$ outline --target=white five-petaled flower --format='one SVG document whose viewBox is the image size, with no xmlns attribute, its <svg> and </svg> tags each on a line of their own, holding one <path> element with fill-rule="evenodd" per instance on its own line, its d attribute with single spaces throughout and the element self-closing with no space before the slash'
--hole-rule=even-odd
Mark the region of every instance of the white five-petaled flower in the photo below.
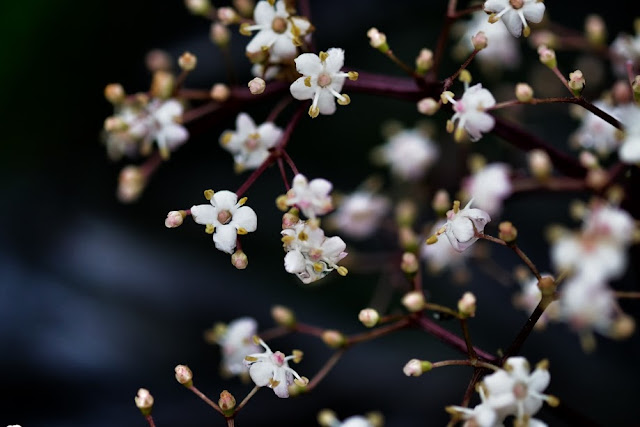
<svg viewBox="0 0 640 427">
<path fill-rule="evenodd" d="M 320 114 L 331 115 L 336 111 L 335 98 L 340 105 L 346 105 L 350 103 L 350 96 L 340 93 L 347 77 L 353 80 L 357 79 L 357 73 L 340 71 L 344 64 L 344 50 L 339 48 L 331 48 L 326 52 L 322 52 L 318 55 L 307 53 L 302 54 L 295 59 L 296 67 L 299 73 L 303 75 L 290 85 L 290 91 L 293 97 L 299 100 L 313 99 L 309 114 L 313 119 Z"/>
<path fill-rule="evenodd" d="M 248 317 L 244 317 L 232 321 L 227 326 L 225 332 L 216 340 L 221 347 L 222 355 L 222 361 L 221 363 L 223 372 L 233 375 L 237 375 L 247 371 L 244 361 L 245 356 L 260 351 L 260 347 L 254 343 L 253 338 L 256 334 L 257 330 L 257 323 L 255 319 Z"/>
<path fill-rule="evenodd" d="M 143 139 L 143 150 L 150 146 L 153 141 L 155 141 L 162 156 L 167 159 L 169 152 L 174 150 L 181 145 L 187 140 L 189 135 L 187 130 L 179 123 L 183 113 L 183 107 L 181 103 L 174 99 L 169 99 L 165 101 L 154 99 L 147 105 L 146 110 L 147 114 L 130 125 L 129 131 L 132 136 Z"/>
<path fill-rule="evenodd" d="M 295 274 L 305 285 L 314 282 L 324 277 L 333 270 L 337 269 L 339 274 L 344 275 L 348 274 L 346 268 L 338 266 L 338 262 L 346 256 L 346 245 L 342 239 L 336 236 L 327 238 L 322 229 L 317 223 L 300 221 L 290 228 L 286 228 L 281 232 L 284 249 L 287 253 L 284 260 L 285 270 L 290 273 Z"/>
<path fill-rule="evenodd" d="M 466 251 L 462 252 L 455 250 L 453 246 L 443 239 L 439 239 L 438 241 L 432 244 L 426 244 L 421 247 L 421 258 L 426 259 L 427 266 L 431 272 L 439 272 L 444 269 L 450 267 L 459 267 L 464 268 L 465 259 L 468 254 Z M 439 230 L 445 226 L 446 222 L 447 221 L 443 220 L 436 223 L 432 229 L 432 235 L 437 234 Z"/>
<path fill-rule="evenodd" d="M 246 48 L 247 55 L 260 57 L 266 49 L 269 53 L 269 61 L 275 63 L 295 57 L 297 52 L 297 46 L 302 43 L 301 38 L 310 31 L 311 25 L 307 19 L 299 16 L 291 16 L 287 10 L 285 0 L 279 0 L 273 5 L 268 1 L 259 1 L 254 10 L 255 25 L 244 26 L 242 31 L 259 31 L 249 43 Z"/>
<path fill-rule="evenodd" d="M 236 131 L 226 131 L 221 135 L 220 140 L 221 145 L 227 150 L 233 154 L 237 172 L 247 169 L 254 169 L 258 167 L 266 160 L 269 155 L 269 149 L 275 146 L 279 140 L 282 134 L 282 130 L 271 122 L 267 122 L 256 127 L 255 123 L 247 113 L 240 113 L 236 120 Z"/>
<path fill-rule="evenodd" d="M 480 209 L 484 210 L 490 215 L 496 215 L 501 212 L 503 200 L 509 197 L 512 192 L 512 187 L 509 175 L 511 170 L 507 164 L 499 163 L 492 163 L 475 172 L 472 176 L 468 177 L 464 182 L 463 187 L 466 193 L 473 196 L 475 206 Z"/>
<path fill-rule="evenodd" d="M 297 206 L 307 218 L 315 218 L 320 215 L 324 215 L 333 210 L 332 199 L 330 195 L 332 188 L 332 184 L 328 180 L 320 178 L 313 179 L 309 182 L 305 176 L 301 174 L 297 174 L 293 179 L 292 186 L 286 194 L 288 206 Z"/>
<path fill-rule="evenodd" d="M 246 355 L 244 363 L 249 369 L 249 373 L 252 380 L 257 386 L 262 387 L 267 386 L 272 389 L 277 396 L 281 398 L 285 398 L 289 397 L 288 387 L 295 382 L 297 384 L 304 387 L 308 382 L 307 378 L 301 376 L 288 365 L 289 360 L 299 361 L 303 353 L 294 351 L 294 355 L 286 356 L 280 351 L 272 352 L 268 345 L 261 338 L 258 343 L 264 348 L 265 352 Z"/>
<path fill-rule="evenodd" d="M 390 165 L 391 171 L 394 175 L 405 180 L 416 180 L 422 178 L 430 166 L 438 159 L 438 149 L 434 142 L 425 134 L 417 130 L 404 130 L 388 138 L 388 142 L 378 149 L 381 159 L 385 163 Z"/>
<path fill-rule="evenodd" d="M 246 198 L 237 201 L 237 195 L 230 191 L 224 190 L 214 193 L 210 200 L 211 205 L 199 205 L 191 207 L 191 213 L 195 222 L 207 226 L 207 232 L 213 232 L 213 240 L 217 249 L 231 254 L 236 246 L 237 234 L 243 235 L 256 230 L 257 226 L 257 217 L 253 209 L 247 206 L 243 206 L 246 201 Z"/>
<path fill-rule="evenodd" d="M 454 203 L 454 208 L 447 212 L 447 221 L 444 226 L 444 232 L 452 246 L 457 252 L 462 252 L 478 240 L 477 233 L 482 233 L 486 225 L 491 219 L 488 213 L 480 209 L 470 208 L 473 198 L 463 209 L 459 209 L 459 202 Z"/>
<path fill-rule="evenodd" d="M 480 83 L 470 87 L 465 82 L 465 90 L 462 97 L 458 100 L 454 100 L 450 92 L 443 93 L 444 99 L 453 104 L 453 109 L 455 112 L 451 119 L 452 124 L 457 121 L 455 135 L 456 140 L 461 141 L 464 135 L 464 130 L 468 133 L 472 141 L 477 141 L 482 137 L 482 133 L 488 132 L 492 130 L 495 124 L 495 120 L 492 115 L 486 112 L 486 109 L 493 107 L 496 103 L 495 99 L 489 90 L 483 88 Z"/>
<path fill-rule="evenodd" d="M 517 40 L 513 38 L 505 26 L 499 25 L 493 25 L 487 22 L 486 14 L 483 12 L 473 13 L 470 21 L 464 23 L 465 27 L 465 31 L 458 44 L 458 49 L 466 54 L 474 50 L 472 39 L 479 31 L 484 32 L 488 40 L 487 46 L 476 55 L 477 60 L 483 65 L 488 65 L 502 67 L 509 69 L 513 69 L 518 67 L 520 63 L 520 48 Z M 491 67 L 487 70 L 495 70 L 495 68 Z"/>
<path fill-rule="evenodd" d="M 337 209 L 330 219 L 340 231 L 349 237 L 356 239 L 363 239 L 372 235 L 376 230 L 380 222 L 388 212 L 390 207 L 390 202 L 386 197 L 365 191 L 356 191 L 342 199 Z"/>
<path fill-rule="evenodd" d="M 542 21 L 545 9 L 544 3 L 539 0 L 487 0 L 484 5 L 485 12 L 492 13 L 488 21 L 494 23 L 501 19 L 509 31 L 515 37 L 519 37 L 522 33 L 526 38 L 530 32 L 530 28 L 527 21 L 537 23 Z"/>
</svg>

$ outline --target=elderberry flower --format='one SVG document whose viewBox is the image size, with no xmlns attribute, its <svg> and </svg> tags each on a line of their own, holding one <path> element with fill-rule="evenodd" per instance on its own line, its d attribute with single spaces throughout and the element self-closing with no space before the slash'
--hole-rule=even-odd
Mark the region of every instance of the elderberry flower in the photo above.
<svg viewBox="0 0 640 427">
<path fill-rule="evenodd" d="M 236 123 L 236 131 L 227 130 L 221 135 L 220 140 L 221 145 L 234 156 L 235 166 L 237 171 L 242 171 L 248 169 L 254 169 L 258 167 L 266 160 L 269 155 L 269 149 L 275 146 L 279 140 L 282 134 L 282 130 L 271 122 L 267 122 L 256 127 L 255 123 L 247 113 L 241 113 L 237 116 Z"/>
<path fill-rule="evenodd" d="M 526 38 L 530 33 L 530 28 L 527 21 L 535 23 L 541 22 L 545 11 L 545 6 L 543 2 L 538 0 L 487 0 L 484 5 L 484 11 L 491 14 L 489 22 L 494 23 L 501 19 L 509 31 L 514 37 L 519 37 L 522 33 Z"/>
<path fill-rule="evenodd" d="M 482 403 L 477 405 L 472 409 L 466 407 L 456 406 L 450 406 L 446 408 L 448 412 L 459 415 L 465 422 L 462 427 L 493 427 L 502 426 L 502 424 L 498 422 L 498 416 L 492 407 L 485 403 Z"/>
<path fill-rule="evenodd" d="M 519 46 L 517 40 L 512 37 L 506 27 L 501 25 L 492 25 L 487 21 L 485 12 L 479 12 L 472 15 L 472 19 L 465 23 L 465 31 L 458 44 L 456 49 L 467 54 L 474 50 L 472 39 L 478 32 L 483 31 L 488 41 L 488 45 L 476 55 L 477 60 L 483 65 L 504 67 L 508 69 L 513 69 L 518 67 L 521 59 Z"/>
<path fill-rule="evenodd" d="M 421 258 L 426 259 L 428 269 L 432 272 L 436 273 L 446 268 L 451 268 L 464 267 L 464 260 L 469 254 L 469 252 L 460 252 L 454 249 L 453 246 L 443 239 L 440 239 L 433 244 L 424 244 L 421 249 Z M 444 219 L 435 224 L 431 231 L 431 235 L 435 235 L 439 230 L 445 226 L 446 222 Z"/>
<path fill-rule="evenodd" d="M 464 181 L 463 188 L 466 194 L 473 195 L 474 204 L 480 209 L 484 210 L 490 215 L 497 215 L 501 212 L 503 201 L 511 195 L 512 191 L 511 181 L 509 176 L 510 172 L 510 168 L 507 164 L 499 163 L 493 163 L 483 167 Z"/>
<path fill-rule="evenodd" d="M 255 24 L 241 27 L 243 32 L 259 31 L 246 47 L 247 56 L 252 57 L 261 56 L 265 51 L 269 51 L 269 61 L 278 63 L 293 58 L 297 52 L 297 47 L 302 43 L 301 38 L 311 30 L 311 23 L 305 17 L 292 16 L 288 11 L 284 0 L 280 0 L 273 4 L 268 1 L 259 1 L 256 5 L 254 12 Z"/>
<path fill-rule="evenodd" d="M 305 216 L 312 219 L 319 215 L 323 215 L 333 210 L 332 198 L 329 194 L 332 189 L 332 184 L 328 180 L 320 178 L 313 179 L 309 182 L 305 176 L 301 174 L 297 174 L 293 179 L 292 186 L 288 191 L 286 195 L 286 202 L 287 206 L 297 206 Z"/>
<path fill-rule="evenodd" d="M 165 101 L 158 99 L 154 99 L 146 107 L 146 115 L 140 118 L 130 125 L 129 132 L 135 137 L 142 139 L 142 148 L 145 152 L 154 140 L 163 158 L 168 158 L 170 151 L 173 151 L 181 145 L 187 140 L 189 135 L 187 130 L 179 123 L 183 113 L 183 107 L 181 103 L 175 99 L 169 99 Z"/>
<path fill-rule="evenodd" d="M 253 209 L 244 205 L 246 198 L 237 201 L 237 195 L 230 191 L 224 190 L 214 193 L 210 200 L 211 205 L 199 205 L 191 207 L 191 213 L 195 222 L 207 226 L 207 231 L 213 232 L 213 240 L 217 249 L 227 253 L 232 254 L 236 246 L 237 234 L 243 235 L 256 230 L 257 226 L 257 217 Z"/>
<path fill-rule="evenodd" d="M 304 75 L 291 84 L 290 91 L 293 97 L 299 100 L 313 99 L 312 105 L 309 109 L 309 114 L 313 119 L 320 114 L 329 115 L 333 114 L 336 109 L 334 97 L 340 105 L 349 105 L 350 97 L 345 94 L 340 94 L 346 78 L 357 80 L 357 72 L 340 72 L 344 64 L 344 50 L 339 48 L 331 48 L 326 52 L 322 52 L 318 55 L 307 53 L 302 54 L 295 59 L 296 67 L 299 73 Z"/>
<path fill-rule="evenodd" d="M 381 160 L 385 163 L 390 165 L 391 171 L 395 176 L 408 181 L 418 180 L 424 176 L 428 169 L 438 159 L 438 149 L 434 142 L 425 134 L 417 130 L 404 130 L 390 137 L 387 143 L 378 149 Z"/>
<path fill-rule="evenodd" d="M 640 62 L 640 33 L 636 33 L 635 37 L 624 33 L 620 33 L 613 42 L 610 47 L 613 68 L 617 75 L 621 77 L 627 77 L 626 65 L 629 60 L 636 67 Z"/>
<path fill-rule="evenodd" d="M 318 224 L 312 221 L 303 222 L 299 220 L 297 223 L 281 232 L 284 249 L 287 253 L 284 260 L 285 270 L 290 273 L 295 274 L 305 285 L 314 282 L 322 278 L 335 269 L 342 275 L 347 275 L 347 269 L 336 264 L 347 255 L 345 251 L 346 245 L 342 239 L 336 236 L 327 238 Z"/>
<path fill-rule="evenodd" d="M 281 398 L 285 398 L 289 397 L 288 387 L 294 383 L 304 387 L 308 383 L 308 379 L 301 376 L 288 365 L 289 360 L 299 361 L 301 357 L 301 352 L 295 351 L 291 356 L 285 356 L 281 351 L 272 352 L 268 345 L 262 339 L 258 339 L 259 344 L 264 348 L 265 352 L 251 354 L 246 356 L 244 362 L 249 369 L 249 373 L 252 380 L 257 386 L 262 387 L 267 386 L 272 389 L 277 396 Z"/>
<path fill-rule="evenodd" d="M 454 208 L 447 212 L 447 221 L 444 226 L 445 230 L 444 232 L 452 246 L 457 252 L 462 252 L 478 240 L 477 233 L 482 233 L 486 225 L 491 219 L 488 213 L 480 209 L 470 208 L 473 198 L 463 209 L 459 209 L 459 202 L 454 203 Z"/>
<path fill-rule="evenodd" d="M 453 104 L 453 109 L 456 113 L 451 117 L 451 122 L 456 123 L 455 139 L 458 141 L 462 140 L 465 131 L 468 133 L 472 141 L 477 141 L 482 137 L 482 133 L 488 132 L 492 130 L 495 124 L 495 119 L 490 114 L 486 113 L 486 109 L 493 107 L 496 103 L 495 99 L 489 90 L 483 88 L 480 83 L 470 87 L 465 82 L 465 91 L 461 99 L 455 101 L 450 93 L 445 92 L 444 99 Z"/>
<path fill-rule="evenodd" d="M 342 199 L 335 212 L 330 218 L 333 223 L 344 235 L 356 239 L 364 239 L 372 235 L 376 230 L 381 221 L 388 212 L 390 208 L 390 202 L 386 197 L 366 191 L 357 191 L 343 198 Z"/>
<path fill-rule="evenodd" d="M 226 327 L 223 333 L 218 336 L 216 340 L 221 347 L 222 356 L 221 367 L 223 372 L 230 375 L 236 375 L 241 374 L 247 371 L 244 361 L 245 356 L 260 351 L 260 347 L 253 342 L 253 338 L 256 334 L 258 325 L 255 319 L 248 317 L 244 317 L 232 321 Z"/>
</svg>

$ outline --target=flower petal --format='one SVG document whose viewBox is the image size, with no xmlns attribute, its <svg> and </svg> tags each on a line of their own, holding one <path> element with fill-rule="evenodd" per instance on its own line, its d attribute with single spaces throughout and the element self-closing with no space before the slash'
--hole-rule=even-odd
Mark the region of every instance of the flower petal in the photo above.
<svg viewBox="0 0 640 427">
<path fill-rule="evenodd" d="M 315 95 L 315 91 L 318 90 L 317 86 L 312 85 L 311 87 L 305 85 L 304 81 L 305 79 L 304 77 L 300 77 L 290 85 L 290 93 L 295 99 L 302 100 L 312 99 Z"/>
<path fill-rule="evenodd" d="M 183 107 L 181 103 L 174 99 L 171 99 L 166 101 L 155 111 L 154 116 L 156 120 L 165 125 L 171 123 L 175 123 L 176 118 L 179 118 L 183 113 Z"/>
<path fill-rule="evenodd" d="M 297 49 L 293 42 L 290 38 L 285 35 L 280 35 L 275 38 L 275 41 L 271 47 L 271 60 L 275 62 L 279 62 L 285 59 L 289 59 L 294 58 L 297 52 Z"/>
<path fill-rule="evenodd" d="M 286 254 L 284 259 L 284 263 L 285 269 L 288 273 L 302 273 L 305 269 L 305 261 L 304 257 L 300 251 L 294 250 L 296 251 L 291 251 Z"/>
<path fill-rule="evenodd" d="M 270 122 L 266 122 L 258 127 L 257 132 L 260 135 L 263 146 L 268 149 L 276 145 L 283 133 L 282 129 L 278 127 L 274 124 Z"/>
<path fill-rule="evenodd" d="M 242 112 L 237 115 L 236 121 L 236 133 L 240 135 L 248 135 L 256 131 L 256 126 L 254 121 L 246 112 Z"/>
<path fill-rule="evenodd" d="M 268 385 L 270 380 L 273 378 L 274 369 L 274 365 L 272 363 L 265 361 L 259 361 L 252 364 L 249 370 L 249 373 L 252 380 L 256 385 L 262 387 Z"/>
<path fill-rule="evenodd" d="M 227 210 L 231 211 L 235 210 L 235 206 L 237 202 L 237 195 L 233 192 L 226 190 L 220 190 L 222 191 L 215 192 L 211 201 L 211 203 L 218 211 L 223 210 Z"/>
<path fill-rule="evenodd" d="M 295 60 L 296 68 L 300 74 L 307 76 L 317 75 L 323 70 L 323 66 L 318 55 L 313 54 L 309 53 L 305 53 L 298 56 Z"/>
<path fill-rule="evenodd" d="M 522 34 L 523 24 L 520 17 L 517 12 L 512 10 L 504 14 L 501 18 L 505 25 L 509 31 L 514 37 L 518 37 Z"/>
<path fill-rule="evenodd" d="M 226 225 L 221 225 L 217 226 L 213 235 L 213 240 L 217 249 L 227 253 L 232 254 L 236 246 L 237 233 L 236 228 L 228 224 Z"/>
<path fill-rule="evenodd" d="M 233 213 L 232 223 L 231 223 L 237 227 L 243 227 L 246 231 L 251 232 L 255 231 L 257 228 L 257 216 L 254 210 L 247 206 L 242 206 Z"/>
<path fill-rule="evenodd" d="M 186 142 L 189 136 L 188 131 L 183 126 L 176 124 L 170 124 L 164 126 L 161 132 L 162 136 L 166 143 L 169 149 L 174 149 Z M 159 140 L 160 135 L 156 136 Z"/>
<path fill-rule="evenodd" d="M 541 22 L 543 18 L 545 10 L 545 6 L 543 2 L 539 2 L 531 2 L 525 5 L 522 9 L 523 14 L 526 20 L 530 22 L 537 23 Z"/>
<path fill-rule="evenodd" d="M 196 205 L 191 207 L 190 211 L 194 221 L 199 224 L 204 225 L 209 224 L 213 224 L 217 217 L 217 210 L 210 204 L 205 204 L 201 205 Z"/>
<path fill-rule="evenodd" d="M 320 90 L 318 104 L 319 112 L 324 115 L 330 115 L 335 113 L 337 107 L 336 106 L 335 98 L 327 89 Z"/>
<path fill-rule="evenodd" d="M 254 12 L 254 19 L 258 25 L 262 25 L 271 27 L 273 19 L 276 15 L 276 11 L 273 6 L 270 5 L 268 1 L 259 1 L 255 7 Z"/>
<path fill-rule="evenodd" d="M 327 52 L 328 56 L 325 61 L 325 69 L 328 73 L 333 74 L 338 73 L 344 65 L 344 50 L 340 48 L 330 48 Z"/>
<path fill-rule="evenodd" d="M 508 0 L 487 0 L 484 5 L 484 10 L 489 12 L 498 13 L 504 9 L 505 8 L 509 6 Z"/>
<path fill-rule="evenodd" d="M 270 29 L 264 29 L 258 32 L 253 38 L 246 46 L 246 52 L 253 53 L 257 53 L 262 52 L 263 47 L 270 47 L 278 36 L 276 33 Z"/>
</svg>

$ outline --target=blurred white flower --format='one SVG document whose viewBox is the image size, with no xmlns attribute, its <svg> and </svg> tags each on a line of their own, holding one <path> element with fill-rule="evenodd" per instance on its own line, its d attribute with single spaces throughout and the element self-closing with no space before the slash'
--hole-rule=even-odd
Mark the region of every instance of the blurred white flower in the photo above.
<svg viewBox="0 0 640 427">
<path fill-rule="evenodd" d="M 464 33 L 458 45 L 459 49 L 463 49 L 467 54 L 472 52 L 474 48 L 471 38 L 481 31 L 484 32 L 488 40 L 487 46 L 476 55 L 476 59 L 482 64 L 495 65 L 509 69 L 513 69 L 518 67 L 521 61 L 519 44 L 517 40 L 513 38 L 505 26 L 492 24 L 487 21 L 486 13 L 483 12 L 473 13 L 471 20 L 464 23 L 465 29 Z"/>
<path fill-rule="evenodd" d="M 478 208 L 484 210 L 490 215 L 498 215 L 502 210 L 503 201 L 511 195 L 512 191 L 512 187 L 510 177 L 510 169 L 509 165 L 502 163 L 493 163 L 485 166 L 464 181 L 463 188 L 466 193 L 473 196 L 474 204 Z"/>
<path fill-rule="evenodd" d="M 260 347 L 254 343 L 253 338 L 256 334 L 258 325 L 255 319 L 248 317 L 244 317 L 232 321 L 228 324 L 224 333 L 216 339 L 221 348 L 222 356 L 221 364 L 223 372 L 233 375 L 237 375 L 246 372 L 247 368 L 244 363 L 245 356 L 260 351 Z"/>
<path fill-rule="evenodd" d="M 423 244 L 421 250 L 421 257 L 426 260 L 428 269 L 433 272 L 438 272 L 446 268 L 454 268 L 463 265 L 467 256 L 470 254 L 466 251 L 461 252 L 454 249 L 454 248 L 450 243 L 443 239 L 438 239 L 438 241 L 432 244 Z M 446 224 L 446 220 L 441 220 L 435 224 L 431 231 L 430 235 L 435 235 Z"/>
<path fill-rule="evenodd" d="M 165 158 L 169 157 L 169 151 L 173 151 L 185 142 L 189 138 L 189 133 L 180 123 L 183 112 L 183 107 L 181 103 L 175 99 L 169 99 L 164 101 L 159 99 L 154 99 L 147 106 L 145 110 L 147 114 L 130 124 L 129 133 L 135 137 L 143 140 L 143 149 L 155 141 L 161 154 Z"/>
<path fill-rule="evenodd" d="M 264 123 L 257 127 L 255 123 L 247 113 L 241 113 L 236 117 L 236 131 L 226 131 L 221 135 L 220 140 L 221 145 L 234 156 L 235 165 L 237 170 L 254 169 L 258 167 L 266 160 L 269 155 L 269 149 L 275 146 L 279 140 L 282 134 L 282 130 L 270 122 Z"/>
<path fill-rule="evenodd" d="M 292 186 L 287 193 L 287 206 L 297 206 L 303 214 L 308 218 L 316 218 L 316 216 L 324 215 L 333 210 L 332 198 L 329 194 L 333 188 L 332 184 L 328 180 L 320 178 L 313 179 L 309 182 L 305 176 L 301 174 L 297 174 L 293 179 Z"/>
<path fill-rule="evenodd" d="M 378 149 L 381 159 L 384 163 L 389 165 L 393 174 L 398 177 L 408 181 L 417 180 L 423 177 L 429 168 L 438 159 L 438 149 L 434 142 L 427 136 L 423 133 L 417 130 L 404 130 L 390 137 L 388 142 Z"/>
<path fill-rule="evenodd" d="M 620 144 L 620 140 L 617 134 L 617 129 L 613 126 L 601 118 L 590 112 L 586 111 L 582 118 L 582 122 L 580 126 L 573 135 L 572 139 L 582 148 L 594 151 L 601 156 L 607 155 L 616 149 Z M 598 101 L 593 104 L 608 114 L 615 114 L 614 110 L 609 105 L 602 101 Z"/>
<path fill-rule="evenodd" d="M 339 230 L 346 236 L 356 239 L 364 239 L 371 236 L 377 229 L 381 221 L 388 212 L 391 204 L 388 198 L 366 191 L 357 191 L 346 196 L 342 199 L 334 214 L 330 218 Z"/>
</svg>

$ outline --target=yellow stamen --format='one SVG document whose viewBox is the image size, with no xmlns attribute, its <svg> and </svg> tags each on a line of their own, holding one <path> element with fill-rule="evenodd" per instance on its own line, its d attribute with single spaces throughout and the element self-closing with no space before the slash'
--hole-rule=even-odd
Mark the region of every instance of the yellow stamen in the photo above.
<svg viewBox="0 0 640 427">
<path fill-rule="evenodd" d="M 426 240 L 426 244 L 429 245 L 436 244 L 434 243 L 438 242 L 438 237 L 436 235 L 432 235 Z"/>
<path fill-rule="evenodd" d="M 314 271 L 316 271 L 318 273 L 322 272 L 324 269 L 324 265 L 322 263 L 318 262 L 314 264 L 313 265 Z"/>
<path fill-rule="evenodd" d="M 214 191 L 210 189 L 208 189 L 204 191 L 204 196 L 206 199 L 207 200 L 211 200 L 214 194 Z"/>
<path fill-rule="evenodd" d="M 549 368 L 549 360 L 547 359 L 542 359 L 541 361 L 537 363 L 536 368 L 543 370 L 548 370 Z"/>
<path fill-rule="evenodd" d="M 223 133 L 220 139 L 220 141 L 223 145 L 227 145 L 231 140 L 233 136 L 233 132 L 227 131 L 224 133 Z"/>
<path fill-rule="evenodd" d="M 259 359 L 258 358 L 250 356 L 245 356 L 245 360 L 249 362 L 255 362 Z"/>
<path fill-rule="evenodd" d="M 345 94 L 341 94 L 342 98 L 343 99 L 339 98 L 337 99 L 337 103 L 340 105 L 346 106 L 347 105 L 351 102 L 351 100 L 349 96 Z"/>
<path fill-rule="evenodd" d="M 288 245 L 289 244 L 291 244 L 295 239 L 295 237 L 294 236 L 286 235 L 288 236 L 283 236 L 281 239 L 282 242 Z"/>
<path fill-rule="evenodd" d="M 347 73 L 350 80 L 355 81 L 357 80 L 359 76 L 358 72 L 352 71 L 351 71 Z"/>
<path fill-rule="evenodd" d="M 305 377 L 301 377 L 301 379 L 299 379 L 295 378 L 294 381 L 295 384 L 301 387 L 305 387 L 308 385 L 309 381 L 309 379 Z"/>
<path fill-rule="evenodd" d="M 302 351 L 298 350 L 293 350 L 292 355 L 293 353 L 294 358 L 292 359 L 294 363 L 300 363 L 300 362 L 302 359 L 304 353 Z"/>
<path fill-rule="evenodd" d="M 240 205 L 241 206 L 245 204 L 248 198 L 246 197 L 244 197 L 239 200 L 238 205 Z"/>
<path fill-rule="evenodd" d="M 489 23 L 493 24 L 499 21 L 500 18 L 495 15 L 497 14 L 493 13 L 489 16 L 488 21 Z"/>
<path fill-rule="evenodd" d="M 273 388 L 277 387 L 280 383 L 281 382 L 276 380 L 270 379 L 269 382 L 271 388 Z"/>
<path fill-rule="evenodd" d="M 322 51 L 322 52 L 318 53 L 320 54 L 318 55 L 322 63 L 323 62 L 329 57 L 327 56 L 329 56 L 327 52 Z"/>
<path fill-rule="evenodd" d="M 454 214 L 457 214 L 460 210 L 460 206 L 461 202 L 459 200 L 455 200 L 453 203 L 453 210 Z"/>
<path fill-rule="evenodd" d="M 530 36 L 529 35 L 531 34 L 531 30 L 529 26 L 525 26 L 523 30 L 523 35 L 525 38 Z"/>
<path fill-rule="evenodd" d="M 308 239 L 308 235 L 303 231 L 299 233 L 298 238 L 298 239 L 302 241 L 306 241 Z"/>
<path fill-rule="evenodd" d="M 205 228 L 205 232 L 208 234 L 213 234 L 215 230 L 215 226 L 212 224 L 206 224 Z"/>
<path fill-rule="evenodd" d="M 251 30 L 249 30 L 250 24 L 248 23 L 244 23 L 240 25 L 239 30 L 240 34 L 247 36 L 250 36 L 251 34 Z"/>
<path fill-rule="evenodd" d="M 454 131 L 455 127 L 454 123 L 450 120 L 448 120 L 446 124 L 446 130 L 448 133 L 452 133 Z"/>
<path fill-rule="evenodd" d="M 312 105 L 309 109 L 308 113 L 311 118 L 315 118 L 318 117 L 319 113 L 319 108 Z"/>
<path fill-rule="evenodd" d="M 252 339 L 253 341 L 256 345 L 260 345 L 260 339 L 258 335 L 253 335 Z"/>
<path fill-rule="evenodd" d="M 305 78 L 304 81 L 305 86 L 310 87 L 311 87 L 311 77 L 309 76 Z"/>
<path fill-rule="evenodd" d="M 342 276 L 344 277 L 345 276 L 348 274 L 348 269 L 346 267 L 342 266 L 340 266 L 336 271 Z"/>
<path fill-rule="evenodd" d="M 240 235 L 244 235 L 248 234 L 248 232 L 245 228 L 241 227 L 240 226 L 237 230 L 237 233 Z"/>
<path fill-rule="evenodd" d="M 472 79 L 471 73 L 467 70 L 465 69 L 461 71 L 459 77 L 459 81 L 463 82 L 464 83 L 471 83 Z"/>
</svg>

